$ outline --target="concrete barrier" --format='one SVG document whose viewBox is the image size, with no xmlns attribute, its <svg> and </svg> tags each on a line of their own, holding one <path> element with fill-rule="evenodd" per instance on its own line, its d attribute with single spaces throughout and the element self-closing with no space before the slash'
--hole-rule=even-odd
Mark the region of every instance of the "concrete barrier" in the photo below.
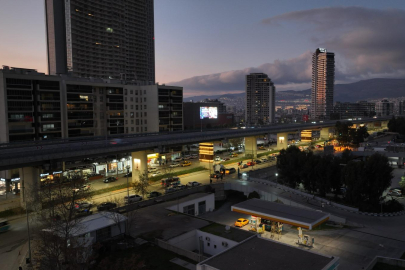
<svg viewBox="0 0 405 270">
<path fill-rule="evenodd" d="M 200 262 L 207 259 L 208 257 L 203 256 L 188 250 L 186 250 L 170 244 L 164 241 L 159 239 L 155 239 L 155 243 L 160 247 L 164 249 L 168 250 L 177 254 L 188 258 L 196 262 Z"/>
</svg>

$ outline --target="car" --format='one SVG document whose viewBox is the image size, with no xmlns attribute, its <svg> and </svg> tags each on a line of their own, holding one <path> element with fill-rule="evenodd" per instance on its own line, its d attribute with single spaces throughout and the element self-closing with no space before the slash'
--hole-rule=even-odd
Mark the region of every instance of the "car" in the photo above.
<svg viewBox="0 0 405 270">
<path fill-rule="evenodd" d="M 266 158 L 261 158 L 261 162 L 266 163 L 264 162 L 268 162 L 268 159 Z"/>
<path fill-rule="evenodd" d="M 132 177 L 132 172 L 128 172 L 130 173 L 127 173 L 123 176 L 126 177 Z"/>
<path fill-rule="evenodd" d="M 107 183 L 114 182 L 118 180 L 118 178 L 114 177 L 109 177 L 103 180 L 105 181 L 102 182 Z"/>
<path fill-rule="evenodd" d="M 221 174 L 219 173 L 212 173 L 214 174 L 210 174 L 210 178 L 218 179 L 221 178 Z"/>
<path fill-rule="evenodd" d="M 230 157 L 238 157 L 238 154 L 236 153 L 232 153 L 231 152 Z"/>
<path fill-rule="evenodd" d="M 76 202 L 75 205 L 75 209 L 89 209 L 93 206 L 92 203 L 91 203 L 87 201 L 78 201 L 80 202 Z"/>
<path fill-rule="evenodd" d="M 397 197 L 401 197 L 402 195 L 402 190 L 400 189 L 390 189 L 388 193 L 388 195 Z"/>
<path fill-rule="evenodd" d="M 265 150 L 265 147 L 263 146 L 259 146 L 258 149 L 263 150 Z"/>
<path fill-rule="evenodd" d="M 249 220 L 242 218 L 238 218 L 240 219 L 236 220 L 235 224 L 234 222 L 235 227 L 242 227 L 248 224 L 249 222 Z"/>
<path fill-rule="evenodd" d="M 177 189 L 172 187 L 168 187 L 170 188 L 165 189 L 165 194 L 173 193 L 173 192 L 177 191 Z"/>
<path fill-rule="evenodd" d="M 241 164 L 240 167 L 240 169 L 248 168 L 248 165 L 246 164 Z"/>
<path fill-rule="evenodd" d="M 126 196 L 124 198 L 124 203 L 127 204 L 128 204 L 140 201 L 143 199 L 142 196 L 134 194 L 130 195 L 128 196 L 130 197 Z"/>
<path fill-rule="evenodd" d="M 257 164 L 263 163 L 262 162 L 262 161 L 258 159 L 254 161 L 256 165 Z"/>
<path fill-rule="evenodd" d="M 273 156 L 269 156 L 268 159 L 270 161 L 275 161 L 276 159 L 277 158 Z"/>
<path fill-rule="evenodd" d="M 177 157 L 173 160 L 176 161 L 181 161 L 184 159 L 181 157 Z"/>
<path fill-rule="evenodd" d="M 191 162 L 189 161 L 185 161 L 182 163 L 181 164 L 182 167 L 190 166 L 191 164 Z"/>
<path fill-rule="evenodd" d="M 162 193 L 155 191 L 150 192 L 147 196 L 147 198 L 151 198 L 158 197 L 162 195 Z"/>
<path fill-rule="evenodd" d="M 76 210 L 75 215 L 76 218 L 84 217 L 92 214 L 93 212 L 91 210 L 84 208 L 86 209 L 80 209 Z"/>
<path fill-rule="evenodd" d="M 177 185 L 176 187 L 173 187 L 178 190 L 181 190 L 186 189 L 186 185 L 180 184 L 181 185 Z"/>
<path fill-rule="evenodd" d="M 198 158 L 198 155 L 196 154 L 192 154 L 191 157 L 193 159 Z"/>
<path fill-rule="evenodd" d="M 162 173 L 159 171 L 157 171 L 151 174 L 153 175 L 150 176 L 154 177 L 159 175 Z"/>
<path fill-rule="evenodd" d="M 183 155 L 183 160 L 187 160 L 191 158 L 191 156 L 189 155 L 185 155 L 184 157 Z"/>
<path fill-rule="evenodd" d="M 176 162 L 174 163 L 173 163 L 170 165 L 168 166 L 171 168 L 179 167 L 180 165 L 180 164 Z"/>
<path fill-rule="evenodd" d="M 201 183 L 194 181 L 192 182 L 188 182 L 186 186 L 189 187 L 193 187 L 201 185 Z"/>
<path fill-rule="evenodd" d="M 153 168 L 148 168 L 148 173 L 152 173 L 157 171 L 158 169 L 155 167 L 151 167 Z"/>
<path fill-rule="evenodd" d="M 236 172 L 236 169 L 234 168 L 227 168 L 229 169 L 225 169 L 225 174 L 231 174 Z"/>
<path fill-rule="evenodd" d="M 255 164 L 256 163 L 252 161 L 248 161 L 247 164 L 247 166 L 254 166 Z"/>
<path fill-rule="evenodd" d="M 214 161 L 221 161 L 221 157 L 217 156 L 214 158 Z"/>
<path fill-rule="evenodd" d="M 98 207 L 97 205 L 97 210 L 100 211 L 107 211 L 117 207 L 117 204 L 112 202 L 105 202 L 101 203 Z"/>
</svg>

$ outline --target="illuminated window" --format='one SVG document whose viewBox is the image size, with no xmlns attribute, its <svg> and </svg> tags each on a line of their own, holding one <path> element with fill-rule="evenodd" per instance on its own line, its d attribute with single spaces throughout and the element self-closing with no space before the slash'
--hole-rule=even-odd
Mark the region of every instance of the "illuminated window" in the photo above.
<svg viewBox="0 0 405 270">
<path fill-rule="evenodd" d="M 106 31 L 110 33 L 113 33 L 113 29 L 109 27 L 105 29 L 107 30 Z M 118 47 L 119 47 L 119 46 L 118 45 Z"/>
</svg>

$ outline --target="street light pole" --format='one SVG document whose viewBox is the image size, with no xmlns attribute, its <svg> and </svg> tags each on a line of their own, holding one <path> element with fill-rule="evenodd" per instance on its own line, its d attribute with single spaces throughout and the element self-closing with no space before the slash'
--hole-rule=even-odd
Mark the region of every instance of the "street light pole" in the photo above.
<svg viewBox="0 0 405 270">
<path fill-rule="evenodd" d="M 127 172 L 127 176 L 126 174 L 127 178 L 127 196 L 129 202 L 129 179 L 128 181 L 129 175 L 129 170 L 130 166 L 128 165 L 126 166 Z"/>
<path fill-rule="evenodd" d="M 28 238 L 29 256 L 29 263 L 31 263 L 31 250 L 30 233 L 29 220 L 28 209 L 28 205 L 26 199 L 25 192 L 26 194 L 25 187 L 25 182 L 24 171 L 22 167 L 22 175 L 23 193 L 23 199 L 25 204 L 26 212 L 27 228 Z M 21 177 L 20 178 L 21 180 Z"/>
</svg>

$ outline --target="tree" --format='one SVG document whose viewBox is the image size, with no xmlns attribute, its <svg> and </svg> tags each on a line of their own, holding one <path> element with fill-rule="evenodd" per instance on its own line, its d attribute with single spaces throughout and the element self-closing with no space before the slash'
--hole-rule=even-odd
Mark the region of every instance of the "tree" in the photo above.
<svg viewBox="0 0 405 270">
<path fill-rule="evenodd" d="M 301 170 L 300 175 L 302 183 L 305 189 L 306 190 L 311 193 L 315 193 L 317 191 L 316 178 L 316 172 L 314 168 L 316 167 L 319 161 L 320 157 L 321 156 L 315 156 L 312 152 L 308 152 L 306 156 L 305 162 Z"/>
<path fill-rule="evenodd" d="M 340 160 L 342 164 L 349 164 L 347 163 L 354 159 L 352 151 L 348 149 L 345 149 L 342 153 L 341 158 Z"/>
<path fill-rule="evenodd" d="M 250 193 L 249 194 L 247 199 L 251 199 L 255 198 L 260 199 L 260 194 L 258 192 L 254 191 Z"/>
<path fill-rule="evenodd" d="M 345 200 L 350 204 L 355 205 L 359 205 L 359 203 L 365 199 L 362 190 L 363 182 L 364 178 L 363 173 L 364 175 L 364 164 L 362 161 L 356 162 L 358 161 L 351 161 L 343 168 L 341 176 L 342 176 L 342 181 L 345 185 L 347 189 L 346 190 Z"/>
<path fill-rule="evenodd" d="M 329 165 L 326 177 L 328 178 L 328 182 L 330 183 L 330 187 L 335 195 L 336 196 L 342 193 L 340 189 L 342 186 L 341 172 L 342 168 L 341 163 L 341 159 L 338 157 L 332 157 L 332 159 Z"/>
<path fill-rule="evenodd" d="M 294 145 L 280 151 L 280 154 L 277 159 L 277 168 L 279 173 L 279 177 L 280 181 L 290 187 L 294 188 L 301 182 L 300 178 L 300 174 L 306 158 L 306 153 L 300 151 L 297 146 Z"/>
<path fill-rule="evenodd" d="M 42 205 L 37 210 L 37 217 L 38 231 L 36 235 L 35 248 L 36 254 L 35 259 L 38 269 L 77 269 L 79 264 L 84 265 L 88 264 L 91 260 L 91 255 L 88 243 L 90 239 L 83 237 L 77 235 L 83 227 L 81 220 L 76 209 L 78 201 L 85 199 L 87 200 L 91 198 L 90 190 L 85 190 L 80 188 L 83 184 L 83 179 L 75 179 L 66 183 L 61 180 L 57 180 L 42 187 L 38 196 Z"/>
<path fill-rule="evenodd" d="M 348 145 L 351 141 L 351 133 L 350 135 L 351 130 L 352 122 L 343 122 L 337 121 L 335 127 L 336 137 L 340 144 L 344 145 Z"/>
<path fill-rule="evenodd" d="M 352 140 L 354 142 L 352 143 L 357 145 L 363 142 L 365 138 L 369 137 L 369 134 L 367 130 L 367 127 L 363 126 L 361 126 L 357 129 L 355 129 L 354 134 Z"/>
<path fill-rule="evenodd" d="M 146 196 L 144 195 L 148 193 L 148 189 L 150 185 L 149 182 L 148 173 L 146 172 L 144 172 L 139 175 L 139 180 L 132 183 L 132 187 L 135 193 L 143 195 L 141 196 L 144 197 Z"/>
<path fill-rule="evenodd" d="M 242 144 L 243 144 L 244 137 L 243 139 L 243 137 L 239 137 L 237 138 L 233 138 L 228 140 L 231 145 L 236 148 L 240 147 L 238 146 Z"/>
</svg>

